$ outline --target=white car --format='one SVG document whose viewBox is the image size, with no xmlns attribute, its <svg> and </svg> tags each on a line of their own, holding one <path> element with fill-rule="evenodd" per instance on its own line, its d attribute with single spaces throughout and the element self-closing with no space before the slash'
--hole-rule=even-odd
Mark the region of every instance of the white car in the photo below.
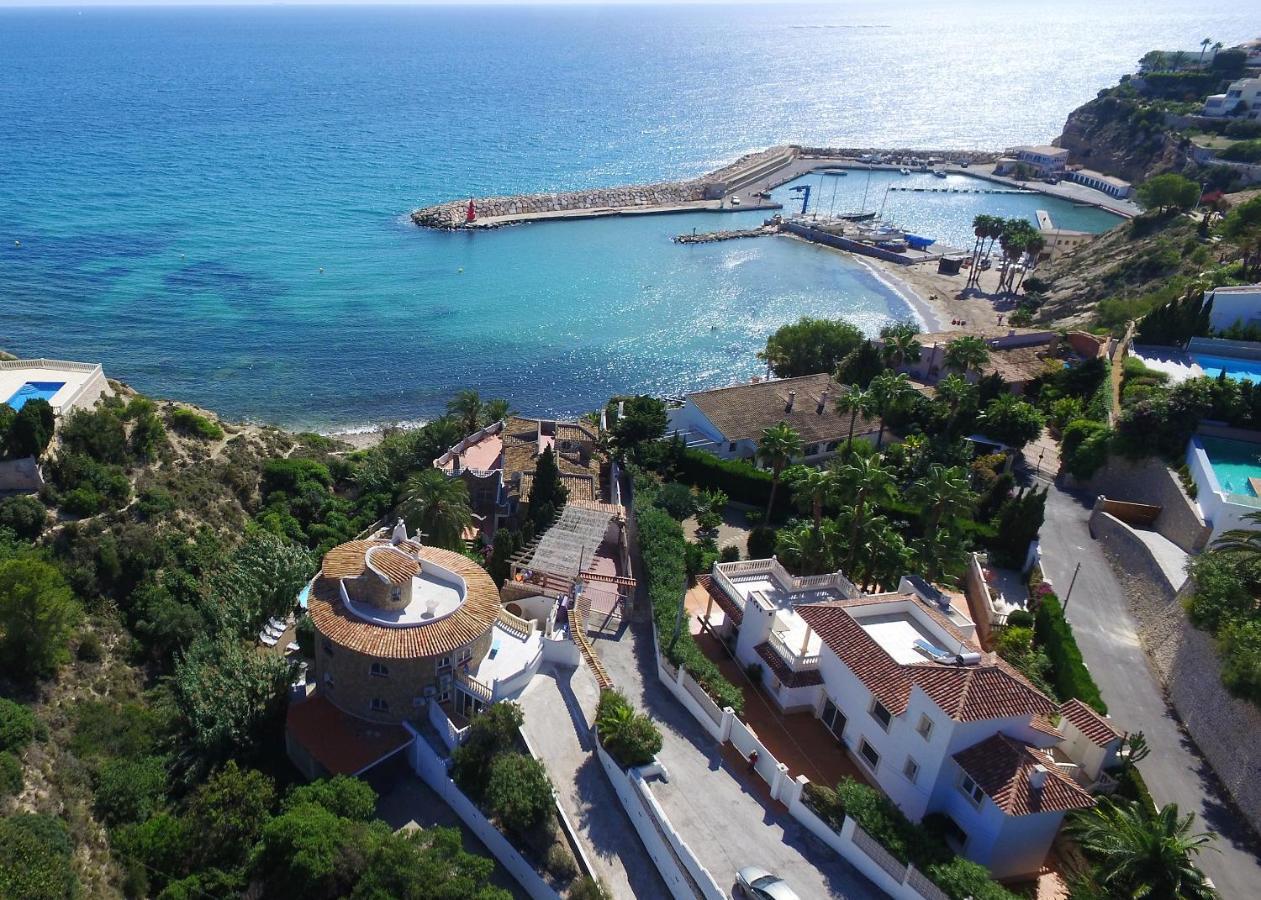
<svg viewBox="0 0 1261 900">
<path fill-rule="evenodd" d="M 782 878 L 760 867 L 751 866 L 738 870 L 737 877 L 738 893 L 749 900 L 799 900 L 798 896 Z"/>
<path fill-rule="evenodd" d="M 730 200 L 730 204 L 733 206 L 737 206 L 741 205 L 741 200 L 737 197 L 732 197 Z"/>
</svg>

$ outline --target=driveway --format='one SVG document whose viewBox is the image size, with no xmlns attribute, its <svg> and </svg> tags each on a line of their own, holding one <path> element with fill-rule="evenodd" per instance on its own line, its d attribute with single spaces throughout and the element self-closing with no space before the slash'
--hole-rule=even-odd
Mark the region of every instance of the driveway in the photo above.
<svg viewBox="0 0 1261 900">
<path fill-rule="evenodd" d="M 1077 562 L 1082 564 L 1066 610 L 1085 661 L 1100 688 L 1111 715 L 1122 729 L 1144 732 L 1152 753 L 1139 767 L 1157 804 L 1176 803 L 1181 812 L 1195 812 L 1204 826 L 1220 835 L 1216 845 L 1221 853 L 1201 853 L 1198 861 L 1224 898 L 1256 896 L 1261 880 L 1261 861 L 1255 853 L 1251 835 L 1218 790 L 1214 774 L 1183 731 L 1173 711 L 1166 705 L 1161 687 L 1140 644 L 1122 587 L 1103 553 L 1089 534 L 1088 521 L 1093 497 L 1066 492 L 1052 484 L 1048 494 L 1045 523 L 1041 532 L 1044 571 L 1061 596 L 1067 591 Z"/>
<path fill-rule="evenodd" d="M 597 637 L 592 643 L 615 682 L 635 706 L 649 713 L 662 731 L 663 747 L 658 757 L 670 774 L 669 784 L 654 778 L 651 789 L 678 832 L 723 889 L 732 890 L 738 869 L 755 864 L 782 874 L 802 898 L 857 898 L 875 900 L 884 895 L 838 855 L 815 838 L 779 804 L 770 802 L 762 779 L 747 774 L 741 761 L 728 762 L 712 739 L 662 685 L 656 675 L 650 623 L 626 623 L 616 634 Z"/>
<path fill-rule="evenodd" d="M 543 762 L 558 792 L 558 798 L 598 874 L 616 900 L 668 896 L 668 891 L 596 758 L 588 724 L 593 721 L 599 693 L 597 684 L 586 663 L 573 670 L 546 667 L 538 673 L 519 699 L 524 713 L 523 732 Z"/>
</svg>

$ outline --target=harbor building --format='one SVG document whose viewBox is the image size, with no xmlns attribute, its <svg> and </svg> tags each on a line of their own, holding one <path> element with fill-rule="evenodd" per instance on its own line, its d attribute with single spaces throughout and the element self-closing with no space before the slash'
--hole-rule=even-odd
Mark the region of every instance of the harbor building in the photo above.
<svg viewBox="0 0 1261 900">
<path fill-rule="evenodd" d="M 1082 168 L 1067 171 L 1065 177 L 1069 180 L 1120 199 L 1128 198 L 1132 192 L 1132 186 L 1128 181 L 1087 169 Z"/>
<path fill-rule="evenodd" d="M 1070 154 L 1067 149 L 1046 145 L 1029 145 L 1013 148 L 1001 159 L 995 169 L 995 175 L 1012 175 L 1022 166 L 1032 171 L 1035 176 L 1040 178 L 1059 177 L 1065 172 Z"/>
</svg>

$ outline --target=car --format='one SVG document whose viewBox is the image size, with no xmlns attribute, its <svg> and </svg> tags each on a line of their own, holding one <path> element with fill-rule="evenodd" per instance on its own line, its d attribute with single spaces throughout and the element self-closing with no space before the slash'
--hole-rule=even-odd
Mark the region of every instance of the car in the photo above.
<svg viewBox="0 0 1261 900">
<path fill-rule="evenodd" d="M 729 200 L 732 206 L 737 206 L 741 205 L 741 200 L 737 197 L 733 197 Z"/>
<path fill-rule="evenodd" d="M 738 893 L 749 900 L 801 900 L 782 878 L 762 868 L 755 866 L 748 866 L 738 871 L 737 876 Z"/>
</svg>

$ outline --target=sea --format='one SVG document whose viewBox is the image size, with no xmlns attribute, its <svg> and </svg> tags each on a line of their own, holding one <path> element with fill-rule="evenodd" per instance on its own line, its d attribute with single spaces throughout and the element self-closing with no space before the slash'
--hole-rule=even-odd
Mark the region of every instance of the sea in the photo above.
<svg viewBox="0 0 1261 900">
<path fill-rule="evenodd" d="M 1239 2 L 1166 0 L 1025 3 L 850 0 L 825 4 L 322 6 L 0 9 L 0 348 L 22 355 L 100 361 L 108 374 L 148 393 L 202 404 L 230 418 L 329 431 L 420 421 L 439 413 L 455 390 L 470 386 L 525 413 L 574 416 L 618 392 L 668 395 L 745 379 L 763 370 L 755 355 L 773 329 L 802 315 L 848 318 L 869 333 L 915 312 L 887 282 L 843 255 L 779 237 L 680 247 L 673 234 L 755 224 L 763 213 L 696 214 L 526 225 L 477 234 L 425 232 L 408 222 L 410 209 L 449 199 L 691 177 L 773 143 L 992 150 L 1056 137 L 1068 113 L 1132 68 L 1148 48 L 1196 49 L 1204 36 L 1230 44 L 1256 36 L 1256 19 Z M 1103 230 L 1110 218 L 1044 198 L 891 192 L 857 172 L 837 187 L 842 203 L 855 203 L 859 189 L 890 218 L 945 243 L 966 242 L 975 213 L 1027 214 L 1046 207 L 1059 225 Z"/>
</svg>

